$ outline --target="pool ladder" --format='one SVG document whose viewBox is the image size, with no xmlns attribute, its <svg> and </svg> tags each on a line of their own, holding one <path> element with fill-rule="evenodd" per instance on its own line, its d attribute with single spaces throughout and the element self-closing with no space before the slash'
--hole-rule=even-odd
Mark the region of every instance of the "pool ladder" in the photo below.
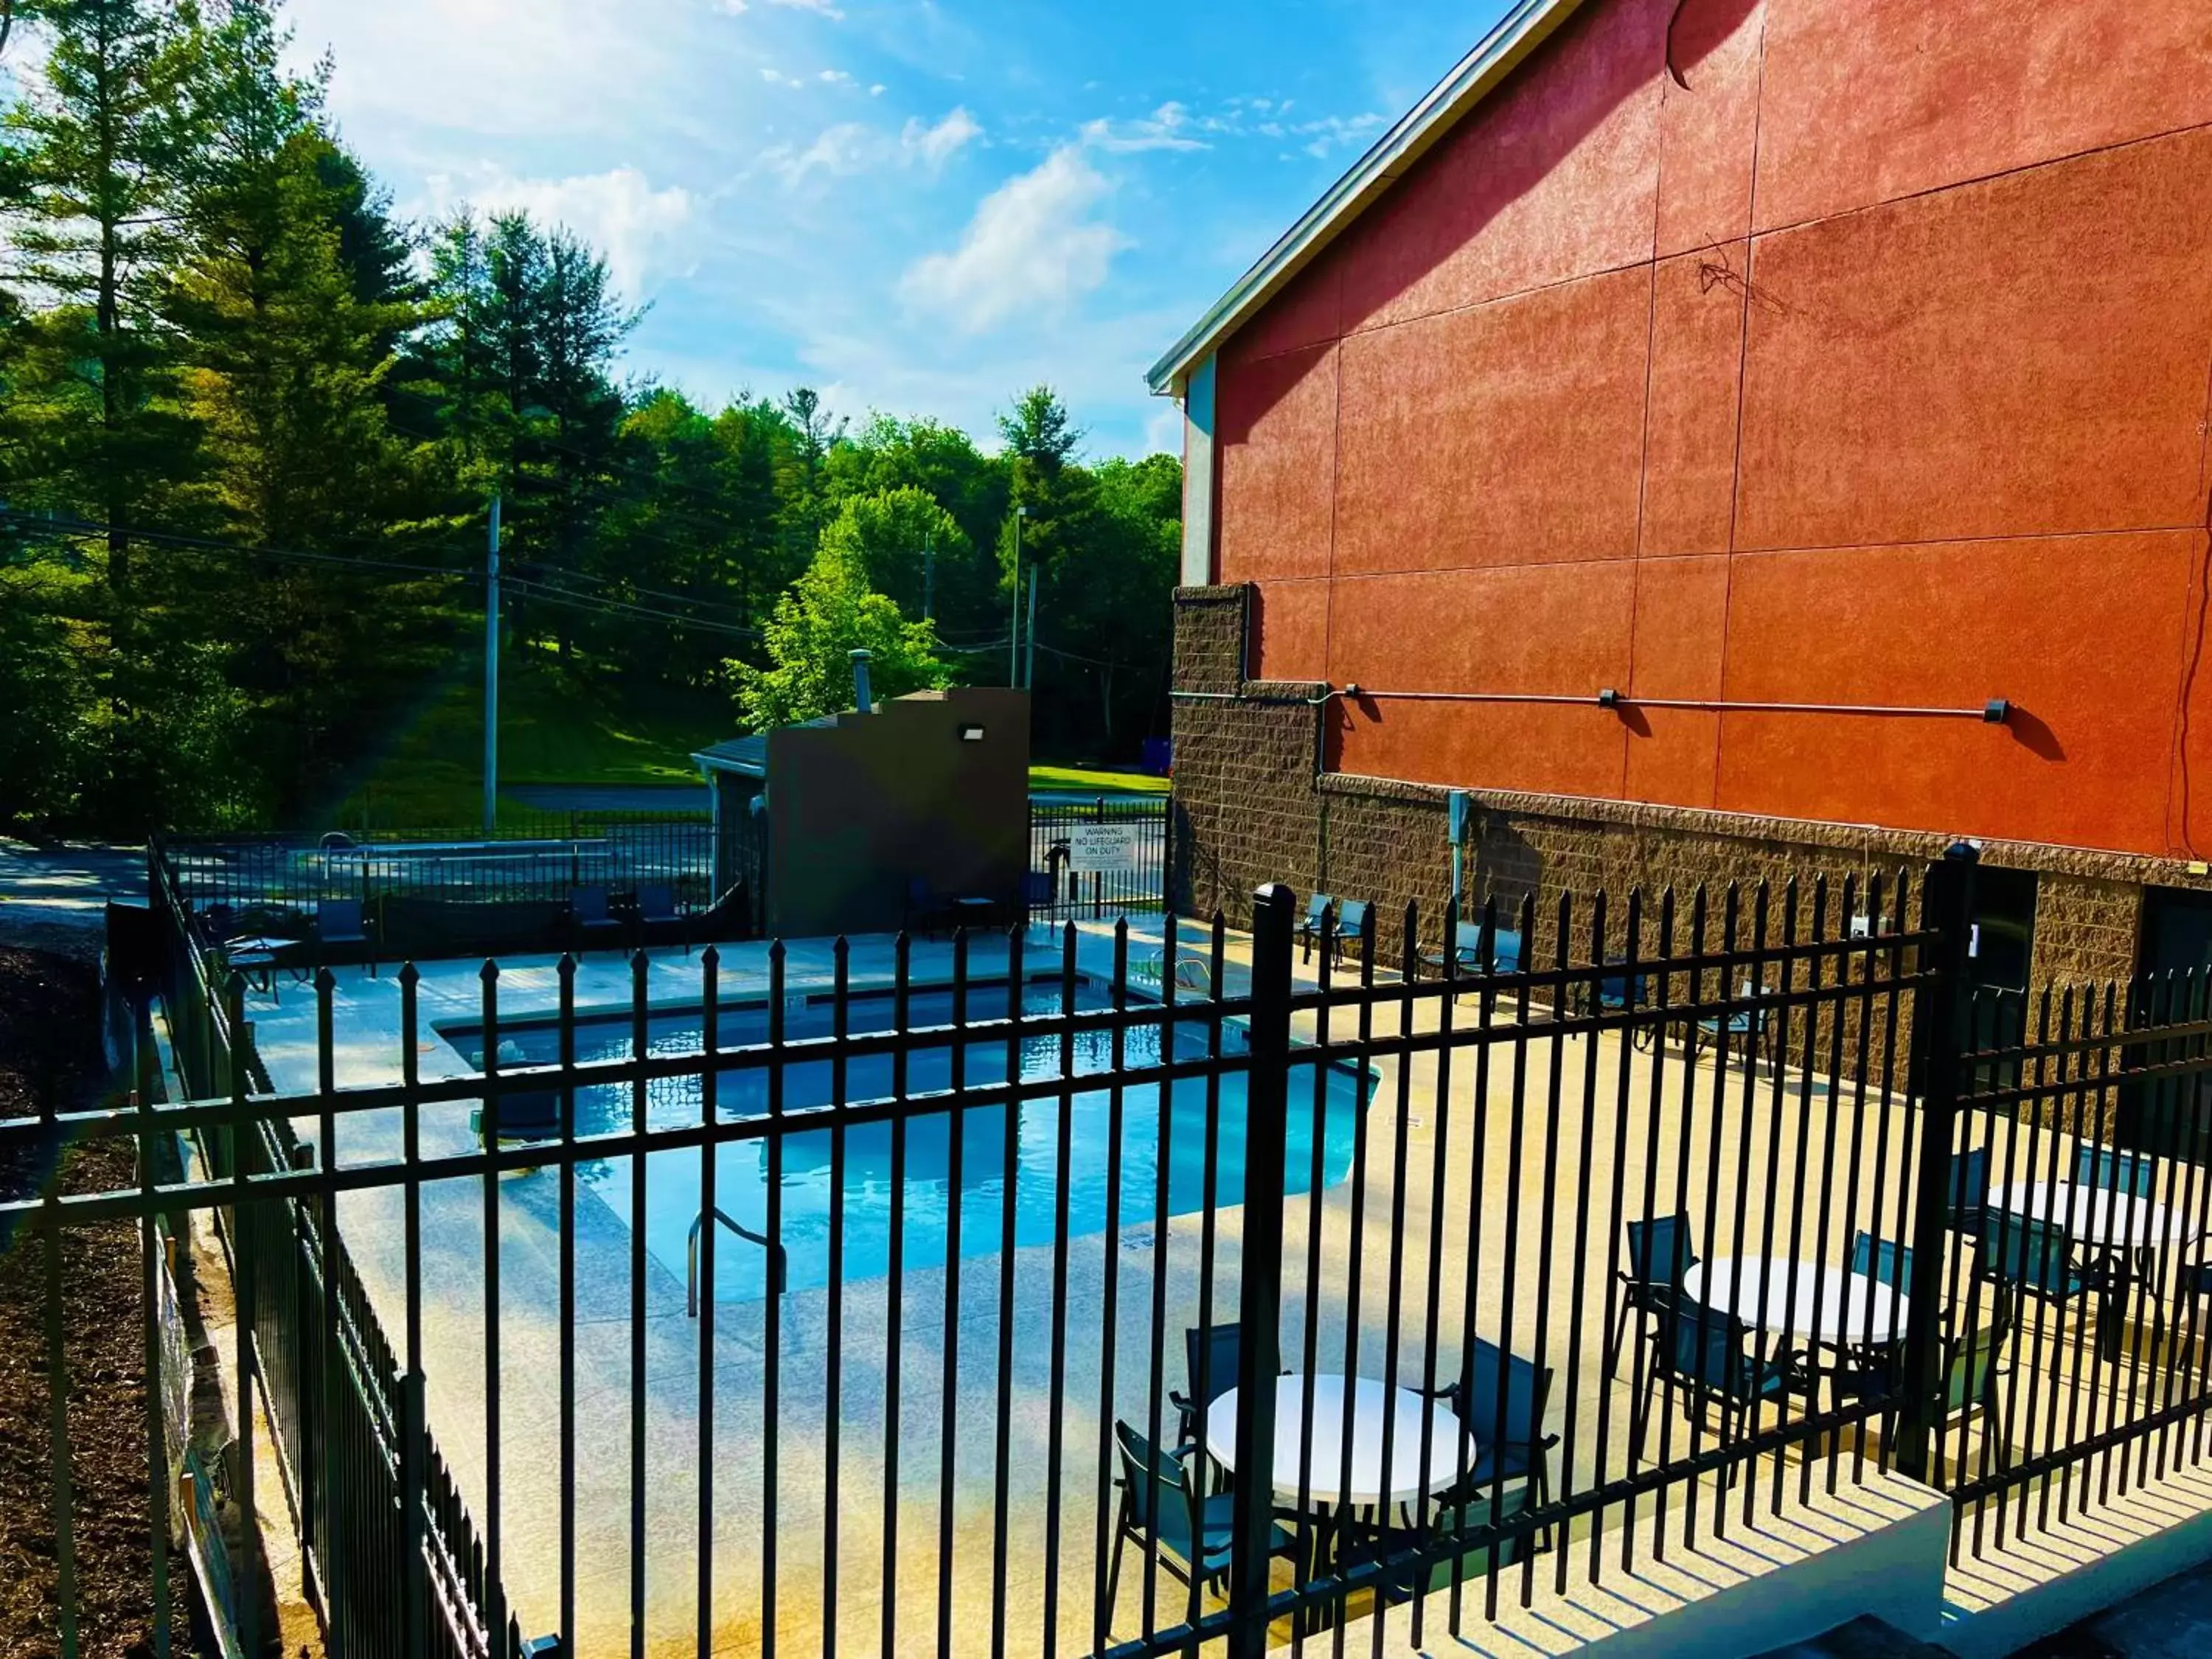
<svg viewBox="0 0 2212 1659">
<path fill-rule="evenodd" d="M 738 1237 L 760 1246 L 769 1254 L 770 1296 L 782 1296 L 787 1285 L 787 1255 L 784 1247 L 743 1226 L 718 1207 L 701 1213 L 690 1225 L 687 1245 L 687 1310 L 690 1318 L 698 1318 L 700 1310 L 699 1273 L 699 1249 L 702 1232 L 709 1216 Z"/>
</svg>

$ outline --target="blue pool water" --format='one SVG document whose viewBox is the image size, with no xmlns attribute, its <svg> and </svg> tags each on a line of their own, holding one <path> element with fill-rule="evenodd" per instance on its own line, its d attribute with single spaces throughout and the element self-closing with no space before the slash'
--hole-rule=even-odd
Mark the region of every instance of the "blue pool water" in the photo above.
<svg viewBox="0 0 2212 1659">
<path fill-rule="evenodd" d="M 960 1189 L 951 1190 L 951 1112 L 907 1119 L 902 1237 L 908 1269 L 945 1266 L 952 1205 L 958 1203 L 963 1255 L 998 1251 L 1010 1163 L 1014 1183 L 1016 1245 L 1049 1243 L 1057 1227 L 1059 1097 L 1024 1102 L 1011 1133 L 1005 1106 L 971 1107 L 962 1113 Z M 1240 1203 L 1244 1171 L 1245 1077 L 1236 1073 L 1176 1083 L 1163 1124 L 1158 1086 L 1123 1088 L 1119 1172 L 1121 1226 L 1144 1226 L 1158 1213 L 1158 1176 L 1166 1162 L 1168 1215 L 1195 1212 L 1206 1205 L 1210 1085 L 1214 1091 L 1214 1191 L 1220 1204 Z M 1293 1069 L 1285 1189 L 1308 1191 L 1318 1127 L 1324 1186 L 1340 1184 L 1349 1174 L 1356 1121 L 1371 1081 L 1347 1066 Z M 832 1135 L 827 1129 L 782 1136 L 781 1225 L 791 1290 L 830 1283 Z M 887 1273 L 892 1229 L 891 1125 L 851 1126 L 843 1147 L 843 1279 L 850 1282 Z M 1105 1229 L 1114 1133 L 1112 1091 L 1098 1086 L 1072 1093 L 1066 1207 L 1071 1236 L 1096 1235 Z M 644 1232 L 648 1250 L 679 1280 L 685 1276 L 687 1237 L 701 1209 L 701 1154 L 682 1150 L 648 1157 Z M 769 1149 L 765 1139 L 725 1144 L 716 1156 L 717 1206 L 754 1232 L 766 1232 Z M 724 1230 L 717 1243 L 716 1296 L 722 1301 L 757 1300 L 768 1291 L 763 1251 Z M 577 1132 L 586 1135 L 631 1127 L 631 1091 L 620 1085 L 578 1093 Z M 648 1122 L 671 1127 L 701 1121 L 699 1079 L 657 1080 L 648 1091 Z M 579 1020 L 574 1050 L 580 1061 L 622 1057 L 631 1052 L 631 1021 L 627 1015 Z M 725 1119 L 766 1114 L 767 1073 L 729 1068 L 718 1074 L 718 1109 Z M 581 1177 L 628 1224 L 634 1225 L 631 1159 L 613 1158 L 579 1166 Z M 649 1052 L 672 1055 L 702 1052 L 701 1016 L 696 1011 L 653 1015 L 647 1031 Z M 785 1066 L 783 1102 L 787 1110 L 829 1103 L 836 1091 L 830 1062 Z M 549 1024 L 501 1026 L 508 1063 L 547 1064 L 558 1059 L 558 1032 Z M 891 1060 L 886 1056 L 848 1060 L 844 1097 L 856 1103 L 892 1095 Z M 952 1044 L 909 1054 L 907 1090 L 917 1094 L 950 1087 Z M 723 1007 L 719 1042 L 727 1048 L 766 1041 L 767 1008 L 757 1004 Z M 849 998 L 848 1031 L 885 1030 L 896 1024 L 891 994 L 869 992 Z M 967 1043 L 966 1076 L 972 1084 L 1003 1083 L 1008 1073 L 1004 1040 Z M 1023 1043 L 1019 1064 L 1024 1079 L 1060 1075 L 1060 1039 L 1048 1036 Z M 829 1035 L 832 1015 L 826 999 L 787 1008 L 784 1029 L 793 1037 Z M 1097 1032 L 1075 1040 L 1074 1069 L 1079 1078 L 1110 1069 L 1112 1037 Z M 951 1024 L 950 992 L 914 992 L 908 1020 L 915 1028 Z M 1164 1033 L 1156 1024 L 1123 1035 L 1126 1066 L 1158 1065 Z M 1178 1058 L 1205 1055 L 1211 1036 L 1202 1022 L 1177 1022 L 1171 1042 Z M 1007 991 L 1003 981 L 969 988 L 971 1018 L 1003 1017 Z M 1025 1013 L 1057 1012 L 1062 994 L 1056 981 L 1024 988 Z M 443 1035 L 471 1063 L 482 1048 L 480 1028 L 453 1028 Z M 1091 1010 L 1111 1006 L 1104 986 L 1079 978 L 1076 1006 Z M 1223 1027 L 1223 1051 L 1243 1052 L 1243 1029 Z"/>
</svg>

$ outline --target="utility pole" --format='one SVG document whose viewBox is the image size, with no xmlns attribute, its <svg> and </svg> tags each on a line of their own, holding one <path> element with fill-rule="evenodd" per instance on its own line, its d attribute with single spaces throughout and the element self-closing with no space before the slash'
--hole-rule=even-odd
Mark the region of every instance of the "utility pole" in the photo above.
<svg viewBox="0 0 2212 1659">
<path fill-rule="evenodd" d="M 1009 687 L 1018 689 L 1021 685 L 1020 669 L 1022 583 L 1022 530 L 1028 509 L 1024 504 L 1015 507 L 1013 558 L 1013 579 L 1010 625 Z"/>
<path fill-rule="evenodd" d="M 1028 626 L 1024 675 L 1024 689 L 1033 692 L 1036 643 L 1038 591 L 1042 574 L 1042 569 L 1032 569 L 1029 583 L 1028 611 Z"/>
<path fill-rule="evenodd" d="M 925 533 L 925 561 L 922 605 L 923 621 L 932 620 L 933 616 L 933 531 Z"/>
<path fill-rule="evenodd" d="M 495 832 L 496 815 L 500 629 L 500 558 L 501 497 L 495 493 L 489 504 L 487 564 L 485 663 L 483 828 L 487 839 Z"/>
</svg>

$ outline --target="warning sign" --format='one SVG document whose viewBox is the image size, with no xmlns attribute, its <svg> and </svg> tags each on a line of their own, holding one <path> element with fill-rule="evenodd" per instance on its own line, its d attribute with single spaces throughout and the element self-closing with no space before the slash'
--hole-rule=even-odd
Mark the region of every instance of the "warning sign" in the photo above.
<svg viewBox="0 0 2212 1659">
<path fill-rule="evenodd" d="M 1136 824 L 1103 823 L 1072 826 L 1069 837 L 1070 868 L 1078 874 L 1136 872 L 1141 866 L 1141 827 Z"/>
</svg>

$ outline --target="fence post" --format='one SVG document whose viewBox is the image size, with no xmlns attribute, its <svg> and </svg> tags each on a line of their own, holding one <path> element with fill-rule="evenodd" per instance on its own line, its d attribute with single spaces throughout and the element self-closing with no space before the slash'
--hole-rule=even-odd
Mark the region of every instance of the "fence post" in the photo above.
<svg viewBox="0 0 2212 1659">
<path fill-rule="evenodd" d="M 1094 920 L 1103 916 L 1104 905 L 1104 873 L 1103 870 L 1095 870 L 1092 873 L 1092 909 Z M 1107 818 L 1105 799 L 1102 795 L 1095 799 L 1092 816 L 1094 823 L 1103 823 Z"/>
<path fill-rule="evenodd" d="M 1950 1160 L 1954 1143 L 1967 1000 L 1966 977 L 1977 849 L 1960 842 L 1929 869 L 1923 896 L 1923 926 L 1934 937 L 1923 948 L 1924 972 L 1913 996 L 1911 1053 L 1921 1116 L 1911 1243 L 1913 1253 L 1904 1358 L 1906 1395 L 1900 1416 L 1896 1463 L 1902 1474 L 1929 1483 L 1930 1442 L 1940 1413 L 1942 1311 Z"/>
<path fill-rule="evenodd" d="M 1230 1577 L 1230 1659 L 1261 1659 L 1267 1645 L 1279 1332 L 1294 895 L 1280 883 L 1257 889 L 1254 902 L 1240 1308 L 1243 1337 L 1238 1364 L 1237 1446 Z"/>
</svg>

